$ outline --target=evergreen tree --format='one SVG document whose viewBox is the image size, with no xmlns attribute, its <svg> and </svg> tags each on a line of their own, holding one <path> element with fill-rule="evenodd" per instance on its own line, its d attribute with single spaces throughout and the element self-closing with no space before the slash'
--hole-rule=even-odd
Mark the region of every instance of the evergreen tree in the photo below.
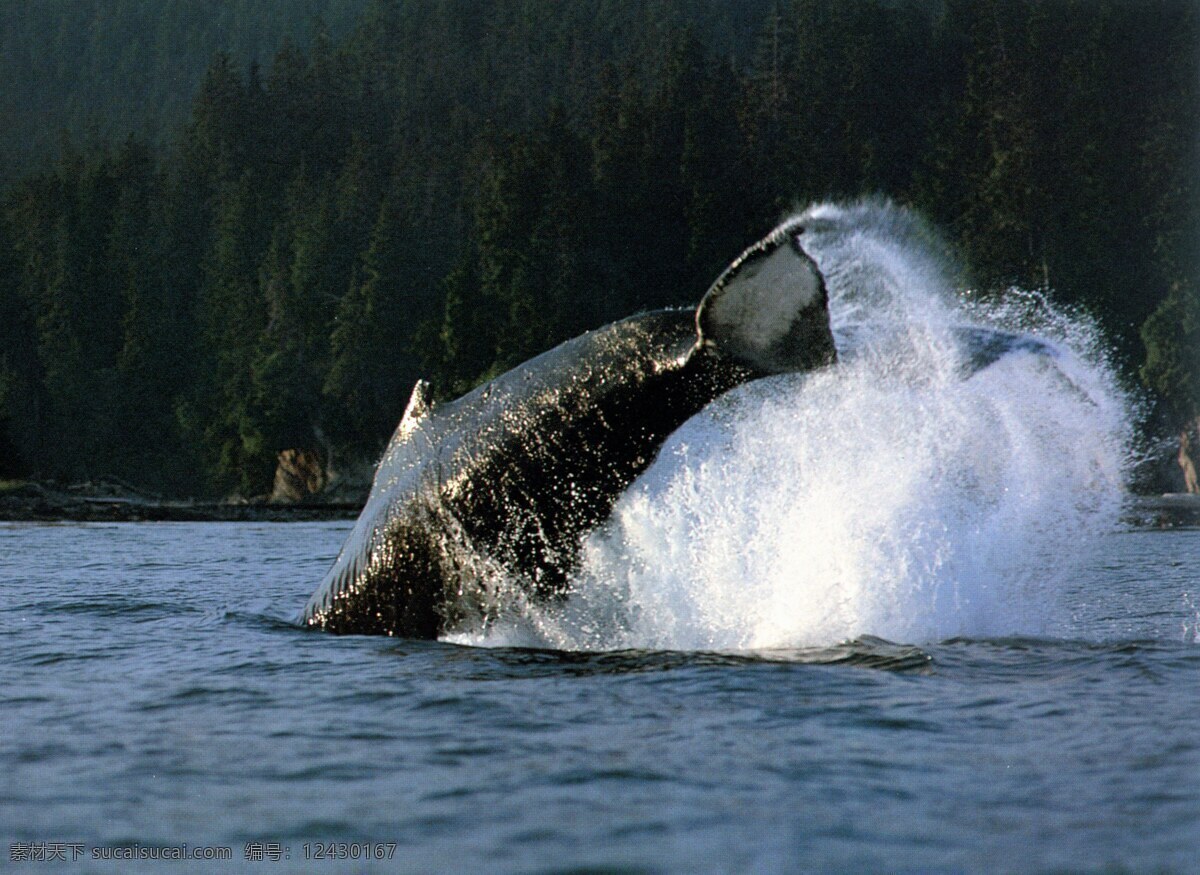
<svg viewBox="0 0 1200 875">
<path fill-rule="evenodd" d="M 481 297 L 495 301 L 502 320 L 495 335 L 497 365 L 503 370 L 601 321 L 605 291 L 594 286 L 589 268 L 592 220 L 590 152 L 584 142 L 570 131 L 561 111 L 553 109 L 547 122 L 529 138 L 518 138 L 500 152 L 480 196 L 476 222 L 479 244 Z"/>
<path fill-rule="evenodd" d="M 260 338 L 267 325 L 266 307 L 258 285 L 258 272 L 265 246 L 263 203 L 252 178 L 246 176 L 224 185 L 218 201 L 212 247 L 206 258 L 203 283 L 198 300 L 198 320 L 204 364 L 191 397 L 182 399 L 176 410 L 185 437 L 199 449 L 209 481 L 219 488 L 254 494 L 266 491 L 274 458 L 267 445 L 262 418 L 253 405 L 255 393 L 253 366 Z"/>
<path fill-rule="evenodd" d="M 1146 359 L 1141 371 L 1142 379 L 1161 398 L 1168 409 L 1170 420 L 1182 430 L 1200 425 L 1200 375 L 1200 298 L 1195 285 L 1179 282 L 1174 285 L 1168 295 L 1142 327 L 1141 335 L 1146 347 Z"/>
<path fill-rule="evenodd" d="M 191 328 L 168 286 L 169 262 L 178 254 L 167 247 L 162 231 L 161 176 L 155 161 L 145 147 L 129 140 L 115 159 L 114 169 L 119 191 L 114 207 L 109 240 L 108 264 L 121 305 L 121 343 L 116 353 L 112 396 L 105 400 L 112 413 L 113 428 L 105 452 L 110 471 L 131 482 L 157 487 L 185 488 L 192 473 L 175 428 L 174 401 L 187 384 L 186 352 Z"/>
<path fill-rule="evenodd" d="M 39 429 L 38 425 L 40 375 L 35 366 L 37 360 L 33 320 L 20 288 L 21 272 L 18 254 L 9 234 L 7 221 L 0 221 L 0 479 L 22 476 L 32 472 L 37 461 Z"/>
<path fill-rule="evenodd" d="M 416 329 L 433 304 L 431 292 L 420 272 L 421 241 L 413 236 L 414 193 L 410 181 L 398 173 L 381 205 L 357 279 L 339 305 L 331 337 L 332 362 L 323 389 L 338 407 L 337 436 L 354 447 L 375 451 L 395 426 L 415 380 L 422 376 L 414 341 Z"/>
<path fill-rule="evenodd" d="M 290 448 L 314 449 L 321 441 L 322 411 L 321 386 L 330 361 L 328 327 L 346 288 L 349 260 L 338 236 L 334 182 L 328 175 L 314 184 L 302 169 L 288 191 L 288 214 L 276 226 L 260 275 L 260 286 L 266 308 L 267 322 L 259 338 L 252 365 L 255 410 L 259 414 L 266 451 L 273 453 Z"/>
<path fill-rule="evenodd" d="M 37 414 L 40 447 L 33 453 L 36 469 L 50 476 L 88 476 L 104 463 L 118 429 L 109 400 L 114 396 L 114 371 L 121 340 L 123 298 L 110 260 L 109 235 L 119 186 L 107 155 L 91 161 L 69 154 L 52 173 L 40 176 L 20 188 L 10 203 L 9 228 L 15 232 L 14 247 L 23 264 L 20 294 L 33 314 L 42 403 Z"/>
</svg>

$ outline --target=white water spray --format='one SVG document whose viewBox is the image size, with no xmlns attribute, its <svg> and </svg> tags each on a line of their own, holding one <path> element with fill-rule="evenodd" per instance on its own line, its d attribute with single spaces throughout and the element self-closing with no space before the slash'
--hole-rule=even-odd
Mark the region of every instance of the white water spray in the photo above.
<svg viewBox="0 0 1200 875">
<path fill-rule="evenodd" d="M 657 461 L 621 498 L 608 525 L 590 537 L 568 601 L 534 607 L 518 600 L 488 631 L 453 636 L 464 643 L 593 650 L 639 648 L 727 650 L 820 647 L 866 634 L 916 644 L 958 636 L 1070 634 L 1070 619 L 1057 598 L 1096 538 L 1117 524 L 1130 436 L 1126 404 L 1086 322 L 1057 313 L 1041 296 L 1012 292 L 997 304 L 975 303 L 955 291 L 955 274 L 944 245 L 917 217 L 886 203 L 870 202 L 847 206 L 821 205 L 807 210 L 802 244 L 825 274 L 840 363 L 819 373 L 758 380 L 726 395 L 683 426 L 665 445 Z M 1049 343 L 1054 356 L 1017 350 L 970 375 L 959 329 L 965 325 L 1032 333 Z"/>
</svg>

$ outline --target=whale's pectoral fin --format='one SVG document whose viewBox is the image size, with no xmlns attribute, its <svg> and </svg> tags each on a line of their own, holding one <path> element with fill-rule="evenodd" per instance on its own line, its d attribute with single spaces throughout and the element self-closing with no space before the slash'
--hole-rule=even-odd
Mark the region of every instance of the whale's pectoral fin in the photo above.
<svg viewBox="0 0 1200 875">
<path fill-rule="evenodd" d="M 962 372 L 964 377 L 968 377 L 988 367 L 1008 355 L 1018 353 L 1028 353 L 1054 359 L 1059 358 L 1059 351 L 1049 343 L 1034 336 L 976 326 L 956 326 L 952 331 L 963 352 Z"/>
<path fill-rule="evenodd" d="M 697 308 L 697 327 L 700 345 L 760 371 L 771 373 L 812 369 L 835 361 L 836 353 L 829 322 L 828 299 L 823 278 L 815 262 L 803 249 L 798 240 L 804 229 L 798 220 L 789 220 L 739 256 L 712 285 Z"/>
</svg>

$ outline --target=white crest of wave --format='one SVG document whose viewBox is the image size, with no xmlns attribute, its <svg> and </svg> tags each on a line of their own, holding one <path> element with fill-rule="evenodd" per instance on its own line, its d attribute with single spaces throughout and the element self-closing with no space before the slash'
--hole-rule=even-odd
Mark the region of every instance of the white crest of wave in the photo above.
<svg viewBox="0 0 1200 875">
<path fill-rule="evenodd" d="M 456 636 L 461 642 L 597 650 L 632 648 L 741 650 L 825 646 L 866 634 L 915 644 L 959 636 L 1070 634 L 1070 620 L 1057 598 L 1096 536 L 1112 529 L 1119 513 L 1130 438 L 1126 403 L 1086 321 L 1054 311 L 1041 296 L 1012 292 L 996 305 L 975 304 L 954 290 L 956 276 L 944 244 L 916 217 L 886 202 L 819 206 L 808 209 L 802 243 L 826 276 L 840 362 L 818 373 L 764 379 L 732 391 L 683 426 L 665 445 L 656 463 L 622 496 L 608 524 L 590 537 L 569 600 L 553 606 L 518 605 L 485 632 Z M 1029 332 L 1052 344 L 1055 356 L 1016 351 L 969 376 L 955 325 Z"/>
</svg>

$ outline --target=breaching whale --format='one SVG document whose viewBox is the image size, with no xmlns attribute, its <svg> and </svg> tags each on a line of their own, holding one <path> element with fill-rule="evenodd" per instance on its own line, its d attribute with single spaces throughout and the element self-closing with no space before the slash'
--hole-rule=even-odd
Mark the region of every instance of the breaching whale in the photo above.
<svg viewBox="0 0 1200 875">
<path fill-rule="evenodd" d="M 365 508 L 335 561 L 302 613 L 301 623 L 335 632 L 434 638 L 472 618 L 487 618 L 498 580 L 519 587 L 528 598 L 543 600 L 565 595 L 585 535 L 606 519 L 619 496 L 650 464 L 670 433 L 725 391 L 754 378 L 780 372 L 812 370 L 835 361 L 824 278 L 802 246 L 803 222 L 792 218 L 741 254 L 714 282 L 696 309 L 651 311 L 596 329 L 546 352 L 452 402 L 432 407 L 427 384 L 419 382 L 379 465 Z"/>
</svg>

